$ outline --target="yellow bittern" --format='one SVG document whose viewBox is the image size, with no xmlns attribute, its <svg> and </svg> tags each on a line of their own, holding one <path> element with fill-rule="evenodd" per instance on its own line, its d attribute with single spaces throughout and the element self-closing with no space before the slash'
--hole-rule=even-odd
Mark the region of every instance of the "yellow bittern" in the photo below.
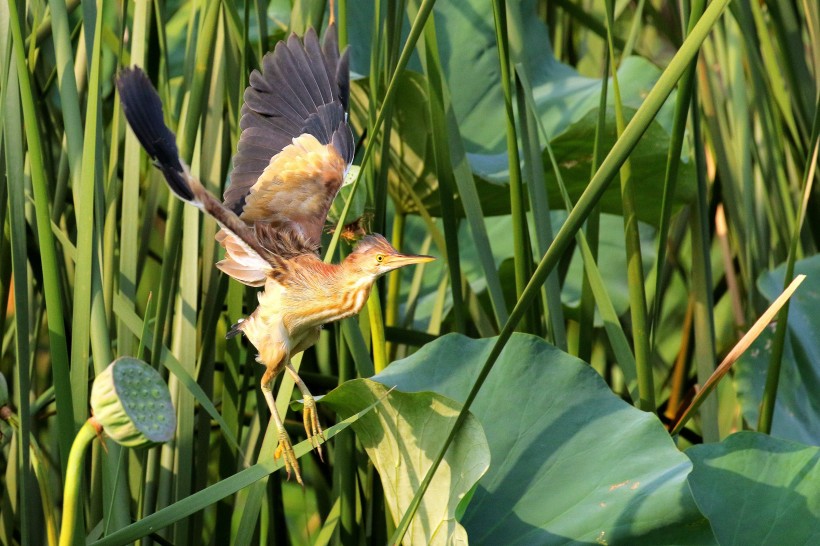
<svg viewBox="0 0 820 546">
<path fill-rule="evenodd" d="M 275 405 L 272 390 L 273 379 L 285 369 L 291 374 L 304 399 L 304 424 L 308 439 L 321 455 L 320 440 L 323 434 L 317 415 L 315 401 L 289 359 L 316 343 L 322 325 L 359 313 L 376 278 L 402 266 L 433 260 L 428 256 L 401 254 L 380 235 L 365 236 L 341 264 L 324 264 L 318 254 L 327 214 L 354 156 L 354 139 L 346 118 L 349 93 L 349 69 L 347 49 L 340 57 L 335 26 L 331 25 L 320 48 L 318 36 L 311 28 L 301 41 L 294 33 L 262 59 L 262 72 L 252 72 L 241 112 L 241 136 L 223 203 L 207 191 L 180 159 L 173 134 L 164 123 L 161 100 L 145 74 L 138 68 L 124 69 L 116 79 L 125 115 L 139 141 L 164 175 L 173 194 L 215 218 L 221 228 L 215 238 L 225 249 L 225 258 L 215 265 L 223 272 L 249 286 L 265 288 L 258 296 L 259 306 L 247 319 L 239 321 L 228 334 L 242 333 L 256 346 L 258 362 L 266 366 L 260 385 L 280 435 L 275 457 L 283 456 L 288 476 L 292 470 L 301 484 L 302 478 L 292 445 Z"/>
</svg>

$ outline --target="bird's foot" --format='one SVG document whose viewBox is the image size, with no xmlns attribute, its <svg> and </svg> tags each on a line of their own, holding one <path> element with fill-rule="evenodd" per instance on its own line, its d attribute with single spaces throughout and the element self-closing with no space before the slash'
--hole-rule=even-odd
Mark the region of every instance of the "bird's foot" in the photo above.
<svg viewBox="0 0 820 546">
<path fill-rule="evenodd" d="M 284 462 L 284 466 L 289 480 L 290 478 L 292 470 L 295 475 L 297 481 L 300 485 L 304 486 L 300 471 L 299 465 L 291 442 L 287 433 L 283 428 L 279 432 L 279 442 L 274 454 L 274 458 L 278 459 L 283 456 Z"/>
<path fill-rule="evenodd" d="M 324 432 L 320 425 L 318 418 L 318 414 L 315 399 L 307 393 L 304 397 L 303 421 L 308 440 L 314 449 L 315 448 L 321 460 L 323 460 L 321 441 L 324 441 Z"/>
</svg>

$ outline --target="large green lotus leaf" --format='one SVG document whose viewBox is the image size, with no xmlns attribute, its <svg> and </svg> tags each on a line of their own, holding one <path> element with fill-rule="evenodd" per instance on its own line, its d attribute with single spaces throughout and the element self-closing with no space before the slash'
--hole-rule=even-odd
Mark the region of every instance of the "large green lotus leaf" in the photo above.
<svg viewBox="0 0 820 546">
<path fill-rule="evenodd" d="M 678 451 L 658 419 L 621 401 L 588 365 L 533 336 L 514 333 L 470 409 L 484 427 L 492 457 L 491 469 L 480 481 L 461 521 L 474 544 L 564 544 L 568 542 L 622 544 L 710 544 L 714 542 L 707 520 L 698 512 L 685 481 L 692 463 Z M 432 390 L 459 401 L 464 401 L 496 339 L 474 340 L 453 333 L 427 345 L 412 356 L 394 363 L 372 379 L 407 392 Z"/>
<path fill-rule="evenodd" d="M 795 263 L 795 274 L 806 274 L 807 278 L 791 298 L 786 342 L 782 359 L 778 392 L 773 415 L 772 435 L 811 445 L 820 445 L 820 315 L 817 311 L 820 306 L 820 254 Z M 753 426 L 757 424 L 760 403 L 765 385 L 774 334 L 774 324 L 762 334 L 734 366 L 735 371 L 734 378 L 744 419 Z M 782 292 L 785 266 L 781 266 L 774 270 L 763 274 L 758 280 L 758 289 L 771 302 Z"/>
<path fill-rule="evenodd" d="M 775 544 L 789 545 L 806 544 L 820 544 L 820 449 L 752 432 L 741 432 L 730 436 L 721 443 L 695 446 L 685 451 L 695 465 L 689 477 L 689 483 L 697 504 L 708 518 L 720 544 L 754 545 Z"/>
<path fill-rule="evenodd" d="M 440 0 L 434 7 L 436 31 L 443 72 L 450 90 L 453 108 L 475 177 L 484 215 L 509 214 L 506 122 L 493 17 L 484 0 Z M 571 194 L 575 199 L 588 183 L 594 131 L 602 80 L 581 76 L 572 68 L 557 61 L 552 54 L 547 29 L 537 15 L 535 0 L 508 3 L 511 47 L 516 59 L 520 60 L 531 84 L 536 111 L 554 146 Z M 671 100 L 667 102 L 633 153 L 633 175 L 640 205 L 638 209 L 639 219 L 655 225 L 658 220 L 670 128 L 672 124 Z M 400 87 L 401 100 L 397 99 L 395 115 L 413 121 L 398 133 L 416 159 L 430 153 L 429 114 L 425 113 L 426 87 L 421 85 L 407 93 Z M 621 95 L 627 118 L 632 116 L 661 73 L 651 63 L 639 58 L 626 58 L 618 71 Z M 360 73 L 368 73 L 373 19 L 372 4 L 364 3 L 363 7 L 348 13 L 352 68 Z M 694 191 L 694 176 L 688 162 L 681 165 L 675 202 L 690 201 Z M 603 211 L 621 213 L 620 194 L 616 182 L 602 200 Z M 554 208 L 562 208 L 550 167 L 545 155 L 546 171 Z M 438 214 L 438 201 L 431 188 L 417 193 L 428 195 L 422 201 L 431 213 Z M 607 146 L 614 141 L 615 124 L 612 112 L 612 87 L 610 83 Z M 402 202 L 409 212 L 415 211 L 415 204 Z M 411 70 L 421 71 L 417 61 L 410 64 Z M 424 171 L 424 179 L 431 183 L 430 171 Z M 415 103 L 409 100 L 408 93 L 416 93 Z M 408 180 L 412 184 L 419 182 L 419 178 Z"/>
<path fill-rule="evenodd" d="M 357 413 L 377 401 L 382 402 L 351 426 L 380 474 L 385 493 L 385 498 L 395 522 L 403 515 L 459 413 L 462 405 L 435 392 L 406 393 L 395 390 L 388 393 L 389 388 L 380 383 L 364 379 L 359 379 L 346 382 L 323 398 L 322 403 L 331 407 L 344 418 Z M 456 520 L 455 513 L 459 503 L 489 467 L 490 455 L 486 437 L 477 419 L 470 414 L 447 452 L 432 481 L 430 487 L 404 540 L 404 544 L 467 544 L 467 535 L 464 529 Z"/>
</svg>

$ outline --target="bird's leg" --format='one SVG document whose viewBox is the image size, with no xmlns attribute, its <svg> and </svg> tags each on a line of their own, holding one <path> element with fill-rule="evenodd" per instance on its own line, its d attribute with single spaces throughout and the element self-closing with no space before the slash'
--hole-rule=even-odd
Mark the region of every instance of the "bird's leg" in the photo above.
<svg viewBox="0 0 820 546">
<path fill-rule="evenodd" d="M 293 378 L 302 395 L 304 402 L 303 421 L 308 440 L 316 450 L 321 460 L 323 460 L 320 439 L 324 440 L 324 433 L 319 423 L 317 409 L 315 400 L 291 363 L 287 361 L 286 368 Z"/>
<path fill-rule="evenodd" d="M 300 469 L 289 437 L 286 431 L 282 420 L 276 407 L 272 391 L 273 378 L 277 375 L 275 367 L 267 367 L 261 381 L 261 388 L 270 410 L 279 434 L 279 440 L 277 448 L 274 454 L 274 459 L 284 456 L 284 464 L 289 479 L 292 469 L 298 482 L 303 485 Z"/>
</svg>

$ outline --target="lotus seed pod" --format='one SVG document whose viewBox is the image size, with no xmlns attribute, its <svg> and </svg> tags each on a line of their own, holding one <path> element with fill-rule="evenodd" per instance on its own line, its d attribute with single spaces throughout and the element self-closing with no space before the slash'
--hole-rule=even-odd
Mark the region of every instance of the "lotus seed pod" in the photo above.
<svg viewBox="0 0 820 546">
<path fill-rule="evenodd" d="M 108 436 L 120 444 L 129 447 L 144 447 L 168 441 L 173 437 L 176 426 L 176 418 L 169 391 L 167 386 L 158 372 L 143 361 L 132 357 L 121 357 L 113 362 L 100 374 L 95 378 L 91 394 L 91 405 L 95 419 L 100 423 Z"/>
</svg>

